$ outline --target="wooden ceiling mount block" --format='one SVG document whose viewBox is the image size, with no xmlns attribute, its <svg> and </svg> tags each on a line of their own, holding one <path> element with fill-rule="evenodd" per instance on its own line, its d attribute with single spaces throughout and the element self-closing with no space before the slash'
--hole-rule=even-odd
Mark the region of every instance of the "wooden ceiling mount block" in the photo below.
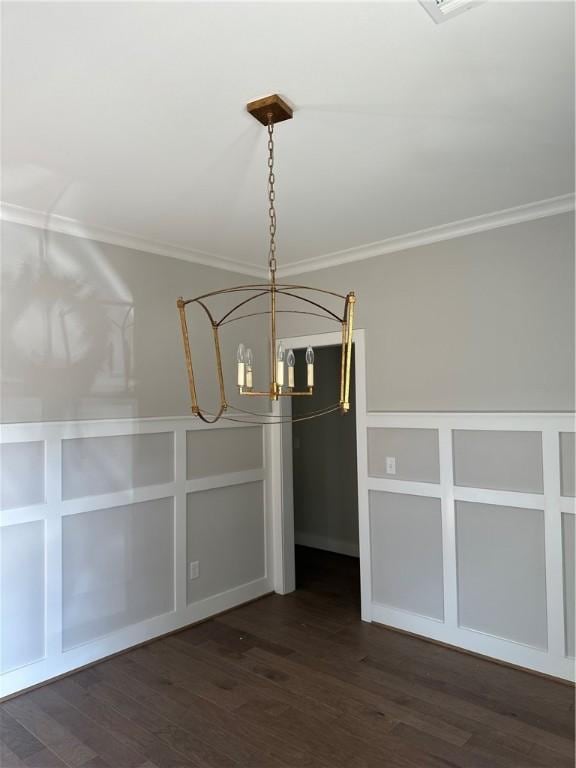
<svg viewBox="0 0 576 768">
<path fill-rule="evenodd" d="M 247 103 L 247 111 L 261 123 L 268 126 L 268 115 L 272 113 L 272 121 L 274 124 L 285 120 L 291 119 L 293 115 L 293 109 L 277 94 L 272 95 Z"/>
</svg>

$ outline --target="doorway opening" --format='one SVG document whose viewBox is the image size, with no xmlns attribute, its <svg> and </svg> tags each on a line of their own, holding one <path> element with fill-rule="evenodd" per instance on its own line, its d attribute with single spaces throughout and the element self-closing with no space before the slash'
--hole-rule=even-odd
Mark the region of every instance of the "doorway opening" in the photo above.
<svg viewBox="0 0 576 768">
<path fill-rule="evenodd" d="M 285 419 L 281 427 L 270 426 L 266 432 L 269 458 L 268 490 L 270 501 L 270 552 L 274 590 L 280 595 L 295 591 L 297 563 L 299 586 L 315 584 L 319 592 L 336 592 L 347 593 L 358 615 L 358 579 L 360 583 L 360 612 L 363 621 L 372 621 L 371 557 L 368 489 L 365 332 L 358 328 L 354 333 L 350 410 L 347 415 L 336 413 L 303 422 L 292 422 L 293 408 L 309 413 L 319 406 L 311 401 L 317 396 L 333 403 L 338 401 L 339 368 L 333 371 L 339 356 L 332 348 L 340 348 L 341 333 L 316 334 L 282 339 L 285 349 L 293 349 L 296 355 L 303 355 L 308 344 L 315 349 L 315 395 L 297 403 L 298 398 L 284 398 L 273 405 L 273 413 Z M 306 371 L 305 366 L 296 364 L 296 374 Z M 295 525 L 295 496 L 298 517 Z M 334 391 L 325 392 L 325 385 Z"/>
<path fill-rule="evenodd" d="M 349 413 L 343 416 L 338 410 L 316 419 L 295 421 L 292 426 L 292 448 L 295 566 L 296 588 L 337 597 L 349 607 L 353 606 L 360 612 L 358 496 L 356 434 L 356 409 L 353 404 Z M 292 404 L 292 416 L 297 419 L 309 412 L 328 407 L 337 400 L 341 359 L 341 346 L 326 346 L 315 349 L 315 388 L 312 398 L 295 398 Z M 305 349 L 295 351 L 297 376 L 305 377 Z M 355 354 L 352 358 L 350 401 L 355 404 Z M 304 387 L 305 381 L 295 381 L 297 388 Z"/>
</svg>

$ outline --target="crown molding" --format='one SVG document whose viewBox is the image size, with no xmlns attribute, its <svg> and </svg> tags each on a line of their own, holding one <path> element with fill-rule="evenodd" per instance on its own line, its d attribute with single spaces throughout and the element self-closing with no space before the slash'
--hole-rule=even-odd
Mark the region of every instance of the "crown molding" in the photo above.
<svg viewBox="0 0 576 768">
<path fill-rule="evenodd" d="M 390 238 L 360 246 L 298 261 L 279 268 L 278 273 L 280 277 L 295 275 L 361 261 L 392 253 L 503 227 L 573 211 L 575 207 L 575 194 L 568 194 L 449 223 Z"/>
<path fill-rule="evenodd" d="M 267 270 L 213 254 L 138 237 L 124 232 L 89 225 L 75 219 L 55 214 L 49 214 L 0 201 L 0 218 L 8 222 L 26 225 L 45 230 L 106 243 L 182 260 L 210 267 L 247 275 L 264 279 L 267 275 Z"/>
<path fill-rule="evenodd" d="M 507 226 L 573 211 L 575 207 L 575 194 L 568 194 L 449 223 L 390 238 L 360 246 L 298 261 L 279 267 L 277 276 L 285 277 L 361 261 L 392 253 Z M 267 279 L 268 269 L 204 252 L 149 240 L 118 231 L 88 225 L 78 220 L 54 214 L 49 214 L 0 201 L 0 216 L 2 220 L 101 242 L 165 256 L 262 279 Z"/>
</svg>

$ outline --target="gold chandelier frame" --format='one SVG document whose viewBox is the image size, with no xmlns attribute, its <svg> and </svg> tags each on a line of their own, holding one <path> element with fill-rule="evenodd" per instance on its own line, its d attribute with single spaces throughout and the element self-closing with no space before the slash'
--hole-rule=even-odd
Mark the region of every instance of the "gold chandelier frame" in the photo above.
<svg viewBox="0 0 576 768">
<path fill-rule="evenodd" d="M 306 420 L 338 410 L 345 414 L 350 410 L 350 386 L 355 298 L 354 292 L 343 294 L 310 286 L 276 282 L 276 224 L 273 127 L 275 123 L 292 118 L 292 109 L 277 94 L 248 104 L 246 110 L 268 128 L 269 260 L 269 282 L 243 285 L 209 292 L 191 299 L 177 298 L 187 371 L 192 413 L 206 423 L 213 423 L 221 418 L 242 422 L 263 423 Z M 314 391 L 313 379 L 308 378 L 308 387 L 299 391 L 292 386 L 285 386 L 277 371 L 277 316 L 286 314 L 320 318 L 337 323 L 341 329 L 341 350 L 339 402 L 296 418 L 284 418 L 274 414 L 263 414 L 231 406 L 227 398 L 222 361 L 220 331 L 223 326 L 249 318 L 267 316 L 269 320 L 270 382 L 267 390 L 255 390 L 245 382 L 237 386 L 238 395 L 249 397 L 265 397 L 277 402 L 282 397 L 299 397 L 312 396 Z M 214 413 L 202 409 L 198 400 L 186 311 L 188 305 L 199 305 L 206 315 L 212 330 L 219 390 L 219 405 Z M 218 316 L 211 302 L 215 297 L 236 297 L 239 293 L 242 299 Z M 251 303 L 266 297 L 267 309 L 252 311 Z M 288 299 L 300 308 L 278 308 L 279 300 Z M 330 300 L 334 307 L 327 305 Z"/>
<path fill-rule="evenodd" d="M 340 400 L 336 406 L 330 406 L 330 410 L 340 409 L 343 413 L 350 409 L 350 375 L 352 351 L 355 296 L 353 291 L 346 295 L 302 285 L 279 284 L 273 279 L 270 283 L 243 285 L 211 292 L 188 300 L 178 297 L 177 304 L 179 310 L 191 401 L 191 412 L 209 424 L 215 422 L 230 408 L 226 392 L 223 371 L 220 338 L 220 330 L 222 326 L 252 317 L 270 316 L 270 388 L 266 391 L 260 391 L 238 386 L 239 394 L 250 397 L 266 397 L 274 401 L 282 397 L 311 396 L 314 390 L 312 385 L 301 391 L 279 385 L 277 378 L 276 357 L 277 335 L 277 314 L 304 315 L 323 318 L 338 323 L 341 328 Z M 191 304 L 197 304 L 203 309 L 212 328 L 220 397 L 219 407 L 216 413 L 207 413 L 202 410 L 198 402 L 186 312 L 186 307 Z M 208 304 L 211 298 L 238 293 L 252 294 L 236 304 L 217 319 Z M 306 296 L 302 296 L 294 291 L 304 291 L 315 295 L 330 296 L 344 302 L 343 314 L 339 315 L 327 306 Z M 309 306 L 313 306 L 315 311 L 304 309 L 277 309 L 278 296 L 285 296 Z M 256 300 L 269 295 L 270 309 L 236 315 L 237 312 Z M 263 416 L 235 409 L 242 414 Z"/>
</svg>

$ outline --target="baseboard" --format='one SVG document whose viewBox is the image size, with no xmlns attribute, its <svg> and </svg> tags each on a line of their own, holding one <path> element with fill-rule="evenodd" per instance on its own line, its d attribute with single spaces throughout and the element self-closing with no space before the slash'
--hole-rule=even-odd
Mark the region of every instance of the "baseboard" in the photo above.
<svg viewBox="0 0 576 768">
<path fill-rule="evenodd" d="M 346 540 L 338 539 L 311 534 L 304 532 L 295 531 L 295 544 L 354 557 L 359 557 L 359 543 Z"/>
<path fill-rule="evenodd" d="M 180 611 L 161 615 L 120 630 L 107 636 L 64 651 L 55 658 L 44 658 L 20 668 L 4 673 L 0 679 L 0 702 L 31 689 L 44 685 L 142 645 L 202 622 L 271 593 L 271 586 L 268 578 L 264 577 L 183 607 Z"/>
<path fill-rule="evenodd" d="M 434 641 L 457 650 L 467 652 L 495 662 L 570 682 L 574 682 L 574 659 L 567 657 L 556 657 L 543 650 L 500 637 L 494 636 L 459 626 L 453 627 L 448 626 L 442 621 L 372 602 L 372 618 L 374 623 L 382 625 L 390 629 L 399 630 L 429 641 Z"/>
</svg>

